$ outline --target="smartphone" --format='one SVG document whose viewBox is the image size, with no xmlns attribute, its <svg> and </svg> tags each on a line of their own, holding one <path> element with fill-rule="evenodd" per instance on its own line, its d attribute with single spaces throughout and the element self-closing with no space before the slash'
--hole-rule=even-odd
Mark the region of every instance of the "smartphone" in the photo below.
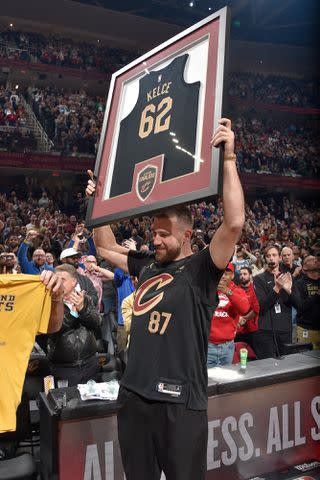
<svg viewBox="0 0 320 480">
<path fill-rule="evenodd" d="M 81 292 L 81 288 L 79 284 L 80 283 L 77 283 L 74 289 L 76 292 L 80 293 Z"/>
</svg>

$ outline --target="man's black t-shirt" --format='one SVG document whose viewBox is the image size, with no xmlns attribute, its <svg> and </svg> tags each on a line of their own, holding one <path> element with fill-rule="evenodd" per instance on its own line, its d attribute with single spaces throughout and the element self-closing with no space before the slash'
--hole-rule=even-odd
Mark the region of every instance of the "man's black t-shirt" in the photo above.
<svg viewBox="0 0 320 480">
<path fill-rule="evenodd" d="M 126 388 L 135 392 L 148 399 L 185 404 L 187 408 L 194 410 L 204 410 L 207 406 L 207 359 L 208 339 L 212 318 L 217 302 L 216 288 L 223 272 L 217 269 L 210 256 L 209 249 L 205 249 L 189 257 L 163 265 L 157 264 L 151 256 L 142 252 L 130 252 L 128 258 L 129 273 L 139 277 L 139 284 L 136 292 L 131 327 L 131 337 L 128 355 L 128 363 L 121 384 Z"/>
<path fill-rule="evenodd" d="M 298 309 L 297 316 L 297 324 L 302 327 L 306 329 L 313 330 L 320 330 L 320 321 L 319 314 L 320 300 L 319 289 L 320 279 L 315 280 L 310 278 L 303 274 L 298 278 L 296 283 L 300 296 L 300 305 Z"/>
<path fill-rule="evenodd" d="M 298 266 L 297 264 L 293 263 L 292 267 L 290 267 L 286 264 L 282 262 L 281 262 L 279 266 L 279 269 L 281 273 L 289 273 L 293 274 L 296 269 Z"/>
<path fill-rule="evenodd" d="M 114 197 L 131 191 L 135 165 L 153 157 L 164 154 L 164 163 L 161 181 L 164 181 L 194 172 L 195 161 L 194 157 L 195 151 L 198 111 L 198 102 L 200 82 L 189 84 L 184 81 L 184 71 L 189 55 L 185 54 L 176 58 L 167 66 L 161 70 L 153 71 L 141 78 L 139 85 L 139 96 L 136 104 L 130 114 L 121 121 L 117 151 L 114 168 L 110 197 Z"/>
</svg>

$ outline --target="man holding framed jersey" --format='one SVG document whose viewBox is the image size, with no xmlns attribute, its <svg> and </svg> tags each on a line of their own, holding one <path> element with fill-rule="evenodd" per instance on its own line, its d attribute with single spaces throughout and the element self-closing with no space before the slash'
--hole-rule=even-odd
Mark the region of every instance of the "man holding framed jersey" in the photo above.
<svg viewBox="0 0 320 480">
<path fill-rule="evenodd" d="M 222 118 L 211 142 L 215 148 L 224 143 L 224 167 L 223 188 L 224 220 L 210 242 L 209 247 L 192 255 L 190 240 L 192 235 L 193 221 L 188 208 L 184 206 L 170 207 L 155 214 L 152 227 L 155 253 L 129 251 L 117 244 L 110 227 L 106 226 L 95 229 L 94 235 L 98 253 L 108 261 L 139 278 L 134 302 L 127 367 L 123 376 L 119 395 L 120 407 L 118 414 L 118 433 L 124 469 L 128 480 L 159 480 L 163 470 L 168 480 L 201 480 L 205 479 L 208 428 L 207 423 L 207 372 L 206 361 L 211 320 L 217 301 L 217 285 L 231 257 L 242 230 L 244 219 L 244 198 L 237 170 L 234 149 L 234 136 L 229 119 Z M 87 196 L 95 192 L 95 183 L 90 179 L 86 190 Z"/>
</svg>

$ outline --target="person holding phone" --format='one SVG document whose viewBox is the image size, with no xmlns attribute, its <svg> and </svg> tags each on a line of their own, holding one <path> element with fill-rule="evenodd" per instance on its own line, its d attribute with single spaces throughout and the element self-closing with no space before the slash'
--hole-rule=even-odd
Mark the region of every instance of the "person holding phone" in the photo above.
<svg viewBox="0 0 320 480">
<path fill-rule="evenodd" d="M 96 332 L 100 329 L 101 323 L 101 316 L 97 311 L 94 303 L 92 299 L 79 285 L 77 271 L 72 265 L 64 264 L 56 267 L 56 275 L 62 280 L 64 289 L 63 301 L 64 303 L 64 317 L 62 325 L 59 331 L 54 334 L 49 336 L 48 343 L 48 355 L 51 371 L 56 380 L 68 380 L 69 386 L 75 386 L 80 383 L 85 383 L 90 379 L 94 379 L 99 369 L 97 353 Z"/>
</svg>

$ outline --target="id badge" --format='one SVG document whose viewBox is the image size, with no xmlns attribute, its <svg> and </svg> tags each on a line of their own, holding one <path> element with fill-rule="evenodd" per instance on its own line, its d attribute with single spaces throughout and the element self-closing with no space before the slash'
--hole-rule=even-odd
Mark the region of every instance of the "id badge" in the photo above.
<svg viewBox="0 0 320 480">
<path fill-rule="evenodd" d="M 275 304 L 275 312 L 276 314 L 280 314 L 281 312 L 281 307 L 279 303 Z"/>
<path fill-rule="evenodd" d="M 303 335 L 302 333 L 303 338 L 308 338 L 308 330 L 303 330 Z"/>
</svg>

